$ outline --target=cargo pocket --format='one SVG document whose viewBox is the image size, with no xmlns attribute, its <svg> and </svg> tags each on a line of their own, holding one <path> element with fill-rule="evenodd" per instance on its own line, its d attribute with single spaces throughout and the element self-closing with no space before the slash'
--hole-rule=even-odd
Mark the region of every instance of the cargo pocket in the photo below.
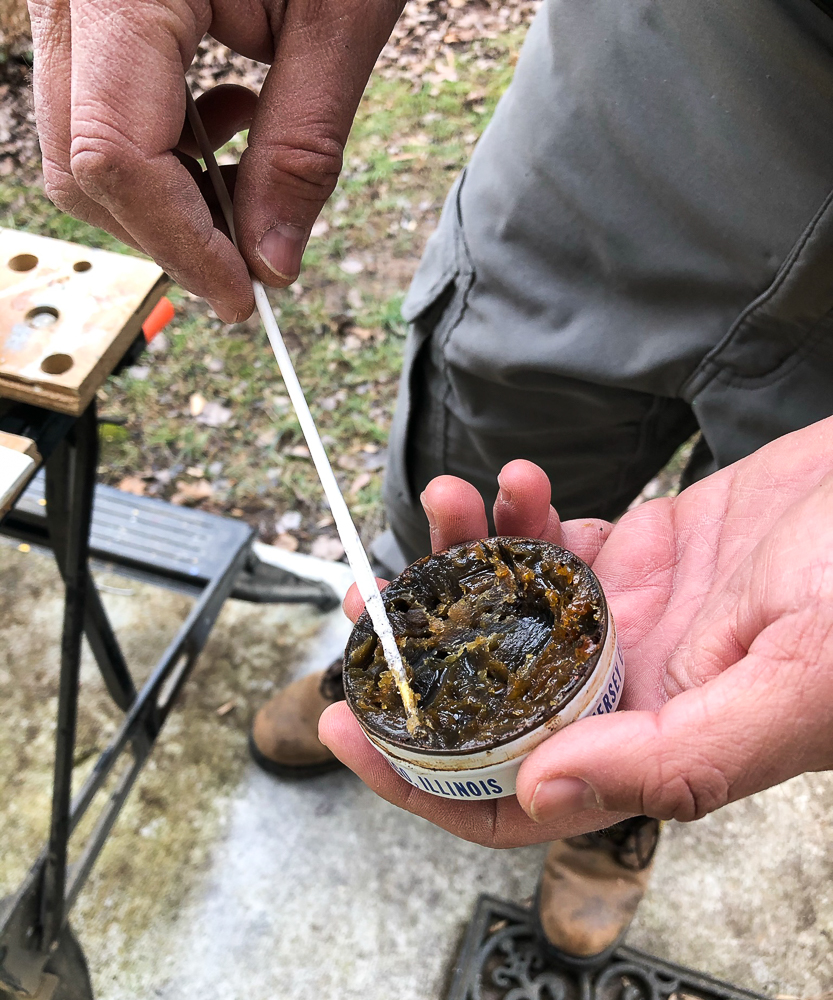
<svg viewBox="0 0 833 1000">
<path fill-rule="evenodd" d="M 742 312 L 721 342 L 710 352 L 682 388 L 682 397 L 689 401 L 720 468 L 747 455 L 774 439 L 833 413 L 833 198 L 830 194 L 797 242 L 767 289 Z"/>
<path fill-rule="evenodd" d="M 464 171 L 449 194 L 437 229 L 428 242 L 420 264 L 402 307 L 402 314 L 410 326 L 405 348 L 396 409 L 391 429 L 385 489 L 385 499 L 390 516 L 424 521 L 409 471 L 409 444 L 417 434 L 428 436 L 436 447 L 441 466 L 445 434 L 442 406 L 430 405 L 425 396 L 427 382 L 432 381 L 431 396 L 434 401 L 443 396 L 446 386 L 432 384 L 438 379 L 442 383 L 444 376 L 444 365 L 431 364 L 431 355 L 436 356 L 464 313 L 467 294 L 473 279 L 473 269 L 460 224 L 459 195 L 465 175 Z"/>
</svg>

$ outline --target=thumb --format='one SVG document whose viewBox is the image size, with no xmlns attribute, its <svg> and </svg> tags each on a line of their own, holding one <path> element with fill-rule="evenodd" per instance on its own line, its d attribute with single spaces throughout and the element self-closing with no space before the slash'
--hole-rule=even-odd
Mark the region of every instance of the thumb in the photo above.
<svg viewBox="0 0 833 1000">
<path fill-rule="evenodd" d="M 683 821 L 693 821 L 727 804 L 804 772 L 830 766 L 823 749 L 832 722 L 830 681 L 823 680 L 824 671 L 797 679 L 798 670 L 785 670 L 783 662 L 751 654 L 706 684 L 677 695 L 658 712 L 628 711 L 580 720 L 541 744 L 523 764 L 518 776 L 517 795 L 522 808 L 539 823 L 548 823 L 589 807 Z"/>
<path fill-rule="evenodd" d="M 267 284 L 285 287 L 299 275 L 302 256 L 314 221 L 336 185 L 341 169 L 343 151 L 359 101 L 373 66 L 403 6 L 404 0 L 375 0 L 371 18 L 365 0 L 299 0 L 286 6 L 286 15 L 278 37 L 274 63 L 267 76 L 241 163 L 235 193 L 235 223 L 241 251 L 253 273 Z"/>
</svg>

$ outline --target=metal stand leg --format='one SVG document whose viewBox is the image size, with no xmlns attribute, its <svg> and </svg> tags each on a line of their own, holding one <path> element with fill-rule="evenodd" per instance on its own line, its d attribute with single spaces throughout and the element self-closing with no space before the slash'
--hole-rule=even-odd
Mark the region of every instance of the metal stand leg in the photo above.
<svg viewBox="0 0 833 1000">
<path fill-rule="evenodd" d="M 13 897 L 0 901 L 0 995 L 37 1000 L 88 1000 L 92 995 L 83 955 L 65 921 L 179 692 L 199 656 L 219 612 L 248 558 L 252 532 L 235 524 L 229 540 L 214 555 L 213 570 L 199 588 L 196 603 L 138 694 L 89 572 L 89 543 L 97 458 L 97 429 L 95 409 L 92 404 L 49 458 L 46 469 L 46 509 L 49 537 L 65 586 L 65 596 L 52 812 L 48 843 Z M 85 632 L 110 695 L 125 712 L 124 720 L 73 801 L 71 796 L 82 636 Z M 68 841 L 109 777 L 115 777 L 107 799 L 70 869 L 67 864 Z M 127 764 L 116 777 L 113 769 L 123 761 Z"/>
<path fill-rule="evenodd" d="M 79 474 L 80 504 L 88 511 L 84 536 L 85 548 L 88 541 L 98 459 L 98 436 L 94 400 L 72 431 L 73 441 L 67 439 L 58 446 L 46 465 L 46 516 L 50 541 L 63 579 L 67 584 L 69 547 L 74 532 L 84 528 L 82 524 L 72 525 L 69 512 L 75 504 L 70 485 L 76 470 Z M 89 572 L 86 550 L 83 563 L 84 583 L 84 630 L 109 693 L 119 708 L 126 712 L 136 696 L 136 690 L 125 661 Z"/>
<path fill-rule="evenodd" d="M 66 588 L 60 654 L 60 670 L 52 808 L 48 844 L 0 920 L 0 986 L 13 990 L 13 996 L 91 996 L 84 958 L 65 926 L 68 842 L 73 828 L 71 799 L 81 651 L 91 583 L 88 567 L 88 547 L 97 460 L 97 424 L 93 403 L 66 435 L 47 462 L 46 471 L 50 524 L 53 529 L 52 543 Z M 47 970 L 56 963 L 79 987 L 68 992 L 60 987 L 58 978 Z M 113 634 L 98 621 L 98 635 Z M 116 686 L 123 701 L 133 682 L 128 688 Z M 75 961 L 69 961 L 76 951 L 80 957 Z"/>
<path fill-rule="evenodd" d="M 46 467 L 49 521 L 66 523 L 64 538 L 54 546 L 65 584 L 65 603 L 61 649 L 61 665 L 52 810 L 49 839 L 41 893 L 41 950 L 47 950 L 57 938 L 63 923 L 68 839 L 70 832 L 71 790 L 81 652 L 89 577 L 88 572 L 88 544 L 96 470 L 96 430 L 95 408 L 91 404 L 53 455 Z"/>
</svg>

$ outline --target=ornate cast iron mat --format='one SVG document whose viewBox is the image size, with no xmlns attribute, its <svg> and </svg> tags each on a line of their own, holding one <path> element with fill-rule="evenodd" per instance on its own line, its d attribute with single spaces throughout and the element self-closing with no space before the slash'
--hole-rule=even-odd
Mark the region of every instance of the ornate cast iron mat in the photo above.
<svg viewBox="0 0 833 1000">
<path fill-rule="evenodd" d="M 622 945 L 605 966 L 590 972 L 577 972 L 560 965 L 550 964 L 539 947 L 528 910 L 483 894 L 479 899 L 451 976 L 451 984 L 446 1000 L 769 1000 L 762 995 L 737 988 L 692 970 L 660 960 L 637 950 Z"/>
</svg>

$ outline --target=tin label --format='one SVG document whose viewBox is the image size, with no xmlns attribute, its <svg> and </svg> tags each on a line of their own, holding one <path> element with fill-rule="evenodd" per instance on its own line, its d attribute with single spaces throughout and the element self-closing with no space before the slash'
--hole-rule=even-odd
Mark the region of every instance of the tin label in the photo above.
<svg viewBox="0 0 833 1000">
<path fill-rule="evenodd" d="M 501 763 L 477 768 L 454 770 L 435 770 L 400 759 L 394 761 L 382 747 L 377 746 L 397 774 L 416 788 L 440 797 L 470 801 L 507 797 L 515 793 L 517 773 L 528 752 Z M 617 638 L 605 680 L 594 698 L 576 718 L 582 718 L 594 715 L 602 715 L 615 711 L 620 702 L 624 679 L 624 658 Z"/>
<path fill-rule="evenodd" d="M 589 715 L 598 715 L 610 713 L 616 710 L 620 701 L 624 677 L 624 658 L 617 638 L 613 660 L 613 666 L 607 688 L 600 693 L 598 702 L 593 710 L 582 713 L 579 718 Z"/>
</svg>

